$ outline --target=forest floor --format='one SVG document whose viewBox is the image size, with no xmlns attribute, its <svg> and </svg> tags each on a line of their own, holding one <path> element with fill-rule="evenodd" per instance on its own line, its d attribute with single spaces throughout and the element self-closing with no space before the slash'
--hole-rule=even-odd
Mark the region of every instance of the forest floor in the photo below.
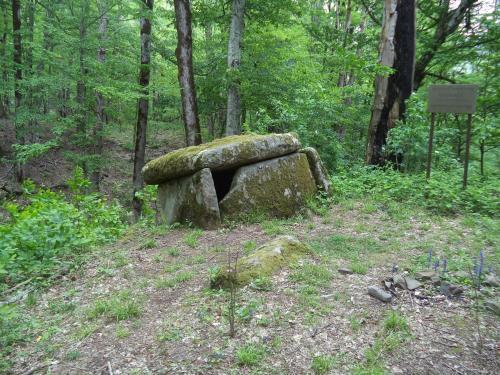
<svg viewBox="0 0 500 375">
<path fill-rule="evenodd" d="M 427 255 L 430 247 L 439 258 L 447 257 L 450 271 L 466 271 L 473 256 L 484 250 L 487 263 L 495 262 L 499 244 L 494 222 L 473 217 L 443 217 L 399 204 L 385 205 L 368 201 L 342 201 L 320 216 L 227 225 L 219 230 L 203 231 L 189 228 L 131 227 L 121 240 L 114 244 L 91 252 L 85 265 L 44 290 L 29 296 L 20 306 L 21 315 L 30 327 L 34 339 L 15 348 L 11 356 L 13 373 L 26 374 L 298 374 L 317 373 L 346 374 L 496 374 L 499 368 L 499 319 L 481 308 L 477 317 L 471 286 L 458 298 L 448 299 L 429 285 L 419 291 L 421 299 L 402 291 L 387 305 L 367 295 L 367 287 L 391 275 L 393 265 L 410 274 L 427 268 Z M 274 274 L 270 279 L 239 289 L 236 294 L 236 336 L 228 337 L 228 293 L 208 288 L 212 267 L 226 265 L 229 251 L 252 252 L 256 246 L 281 234 L 292 234 L 310 246 L 311 256 Z M 339 267 L 351 267 L 355 274 L 343 275 L 338 272 Z M 499 291 L 485 288 L 490 297 Z M 478 341 L 478 320 L 483 345 Z"/>
</svg>

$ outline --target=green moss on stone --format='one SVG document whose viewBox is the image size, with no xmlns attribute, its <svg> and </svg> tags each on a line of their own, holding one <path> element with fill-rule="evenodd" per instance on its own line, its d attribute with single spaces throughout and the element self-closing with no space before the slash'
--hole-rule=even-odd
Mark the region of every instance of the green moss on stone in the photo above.
<svg viewBox="0 0 500 375">
<path fill-rule="evenodd" d="M 228 288 L 233 280 L 236 285 L 240 286 L 248 284 L 255 279 L 265 276 L 269 276 L 277 270 L 283 267 L 290 265 L 309 253 L 308 247 L 293 237 L 289 236 L 282 236 L 268 242 L 257 249 L 250 255 L 239 259 L 238 262 L 236 276 L 225 268 L 219 270 L 217 274 L 211 279 L 211 287 L 216 288 Z"/>
<path fill-rule="evenodd" d="M 179 149 L 151 161 L 142 170 L 146 184 L 158 184 L 172 179 L 189 175 L 203 168 L 214 170 L 230 169 L 239 166 L 249 164 L 294 152 L 300 148 L 300 143 L 294 134 L 273 134 L 269 135 L 239 135 L 222 138 L 205 144 Z"/>
</svg>

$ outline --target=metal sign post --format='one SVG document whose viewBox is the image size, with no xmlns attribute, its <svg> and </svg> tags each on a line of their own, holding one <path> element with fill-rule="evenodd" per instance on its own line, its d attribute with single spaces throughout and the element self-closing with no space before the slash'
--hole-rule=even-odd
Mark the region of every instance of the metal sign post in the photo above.
<svg viewBox="0 0 500 375">
<path fill-rule="evenodd" d="M 457 114 L 468 113 L 466 144 L 466 150 L 464 164 L 463 186 L 464 190 L 467 186 L 468 170 L 468 166 L 470 155 L 470 148 L 472 125 L 472 115 L 475 111 L 476 107 L 477 89 L 477 85 L 463 85 L 454 84 L 450 85 L 430 85 L 428 93 L 428 110 L 431 114 L 431 125 L 429 135 L 429 144 L 427 164 L 426 178 L 430 179 L 432 156 L 433 137 L 435 122 L 435 113 L 453 113 Z"/>
</svg>

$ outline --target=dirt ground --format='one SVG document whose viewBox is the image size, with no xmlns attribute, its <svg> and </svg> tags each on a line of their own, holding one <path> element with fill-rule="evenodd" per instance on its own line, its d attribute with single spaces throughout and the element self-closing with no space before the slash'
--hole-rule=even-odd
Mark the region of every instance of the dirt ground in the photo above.
<svg viewBox="0 0 500 375">
<path fill-rule="evenodd" d="M 369 202 L 349 202 L 337 205 L 321 216 L 228 225 L 217 231 L 198 231 L 190 228 L 134 227 L 119 242 L 91 253 L 89 260 L 81 270 L 69 275 L 23 304 L 23 312 L 36 322 L 36 334 L 33 341 L 18 347 L 12 356 L 14 374 L 299 374 L 319 373 L 342 374 L 496 374 L 499 370 L 499 319 L 491 313 L 482 310 L 476 315 L 474 295 L 470 286 L 458 297 L 449 299 L 429 284 L 419 289 L 416 294 L 402 291 L 387 305 L 367 295 L 367 286 L 377 285 L 394 271 L 412 273 L 425 268 L 425 258 L 430 247 L 437 256 L 447 256 L 451 273 L 460 270 L 463 259 L 483 248 L 490 262 L 497 241 L 484 237 L 488 229 L 466 218 L 444 218 L 402 208 L 377 206 Z M 311 247 L 311 254 L 298 263 L 277 272 L 260 287 L 256 284 L 239 289 L 236 294 L 236 336 L 228 337 L 228 293 L 209 289 L 210 274 L 217 265 L 225 266 L 230 252 L 250 253 L 256 246 L 281 234 L 292 234 Z M 409 328 L 403 335 L 387 334 L 387 315 L 395 310 Z M 346 275 L 338 273 L 338 267 L 351 267 L 355 273 Z M 497 296 L 497 291 L 490 288 L 486 292 Z M 478 320 L 482 346 L 478 336 Z M 321 357 L 328 363 L 321 366 Z"/>
</svg>

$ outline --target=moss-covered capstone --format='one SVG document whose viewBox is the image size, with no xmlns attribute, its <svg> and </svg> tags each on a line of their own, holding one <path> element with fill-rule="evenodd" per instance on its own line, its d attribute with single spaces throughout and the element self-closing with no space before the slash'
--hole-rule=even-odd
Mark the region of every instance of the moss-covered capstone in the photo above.
<svg viewBox="0 0 500 375">
<path fill-rule="evenodd" d="M 258 277 L 269 276 L 279 269 L 287 266 L 306 255 L 309 251 L 308 247 L 292 236 L 281 236 L 264 244 L 258 248 L 251 254 L 245 257 L 240 258 L 237 263 L 236 273 L 232 273 L 226 268 L 222 268 L 211 278 L 211 288 L 228 288 L 233 280 L 237 286 L 242 286 L 250 283 Z"/>
<path fill-rule="evenodd" d="M 305 154 L 298 153 L 293 154 L 257 163 L 239 168 L 234 175 L 230 190 L 227 194 L 218 204 L 222 218 L 236 218 L 244 213 L 259 212 L 264 212 L 277 217 L 288 217 L 297 214 L 307 199 L 316 193 L 316 186 L 310 170 L 308 160 Z"/>
<path fill-rule="evenodd" d="M 299 151 L 307 156 L 307 157 L 311 171 L 315 181 L 317 188 L 327 194 L 331 194 L 331 185 L 329 177 L 326 169 L 318 153 L 315 149 L 311 147 L 307 147 Z"/>
<path fill-rule="evenodd" d="M 208 168 L 213 171 L 226 170 L 292 153 L 300 149 L 300 143 L 296 135 L 289 133 L 284 134 L 258 135 L 240 135 L 221 138 L 209 143 L 185 148 L 173 151 L 146 164 L 142 171 L 146 184 L 158 184 L 173 179 L 190 175 L 204 168 Z"/>
<path fill-rule="evenodd" d="M 170 224 L 176 222 L 189 221 L 197 226 L 209 229 L 215 228 L 220 225 L 221 221 L 215 188 L 210 169 L 206 168 L 189 176 L 165 182 L 159 185 L 158 192 L 158 201 L 160 214 L 163 222 Z"/>
</svg>

